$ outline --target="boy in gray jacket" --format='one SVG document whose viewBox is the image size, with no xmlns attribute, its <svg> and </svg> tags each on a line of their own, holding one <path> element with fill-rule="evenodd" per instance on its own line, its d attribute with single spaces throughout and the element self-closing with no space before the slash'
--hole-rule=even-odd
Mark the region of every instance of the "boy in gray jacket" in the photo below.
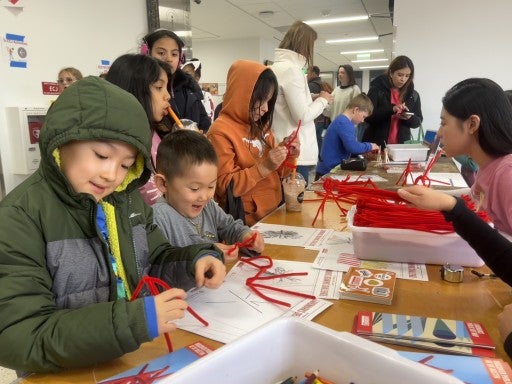
<svg viewBox="0 0 512 384">
<path fill-rule="evenodd" d="M 39 169 L 10 193 L 0 204 L 0 346 L 0 365 L 26 372 L 49 372 L 92 365 L 119 357 L 161 334 L 176 329 L 173 320 L 181 318 L 186 307 L 184 290 L 194 286 L 219 287 L 225 276 L 222 254 L 212 244 L 199 244 L 186 248 L 173 248 L 154 224 L 151 208 L 144 203 L 137 188 L 147 181 L 150 174 L 151 133 L 146 115 L 140 103 L 130 94 L 100 78 L 91 76 L 78 81 L 65 90 L 49 109 L 40 136 L 41 163 Z M 174 288 L 159 294 L 131 300 L 134 289 L 145 274 L 161 278 Z"/>
<path fill-rule="evenodd" d="M 251 229 L 222 210 L 213 199 L 216 185 L 218 169 L 218 160 L 214 147 L 205 136 L 196 132 L 185 130 L 180 130 L 166 136 L 159 145 L 157 153 L 155 183 L 164 196 L 153 205 L 155 221 L 173 246 L 186 246 L 192 244 L 206 242 L 213 243 L 223 251 L 225 260 L 235 260 L 238 255 L 238 248 L 232 245 L 237 242 L 243 242 L 255 237 L 242 251 L 261 253 L 264 247 L 264 240 L 260 233 Z"/>
</svg>

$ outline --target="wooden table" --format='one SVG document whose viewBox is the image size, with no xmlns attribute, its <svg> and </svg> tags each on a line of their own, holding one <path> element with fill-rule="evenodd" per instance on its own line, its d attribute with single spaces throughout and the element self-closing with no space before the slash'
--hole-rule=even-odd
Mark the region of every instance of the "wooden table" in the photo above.
<svg viewBox="0 0 512 384">
<path fill-rule="evenodd" d="M 353 301 L 333 300 L 333 305 L 313 320 L 318 323 L 338 331 L 350 331 L 356 314 L 359 310 L 382 311 L 443 318 L 449 318 L 481 322 L 486 327 L 497 346 L 496 355 L 510 363 L 511 361 L 504 351 L 498 328 L 497 316 L 505 305 L 512 302 L 512 289 L 500 280 L 480 279 L 466 269 L 463 283 L 451 283 L 441 280 L 439 266 L 428 265 L 429 282 L 406 280 L 398 280 L 394 298 L 391 306 Z M 100 364 L 92 368 L 74 370 L 52 375 L 37 374 L 25 379 L 22 383 L 94 383 L 158 357 L 168 352 L 163 337 L 159 337 L 152 342 L 144 344 L 140 349 L 108 363 Z M 301 226 L 310 226 L 317 211 L 319 202 L 304 202 L 302 212 L 287 213 L 282 206 L 263 220 L 268 223 Z M 290 247 L 267 245 L 264 253 L 278 259 L 313 262 L 317 252 L 299 247 Z M 339 211 L 334 203 L 327 202 L 324 216 L 319 218 L 315 226 L 341 230 L 346 227 L 344 218 L 340 218 Z M 212 347 L 220 347 L 220 343 L 178 329 L 171 336 L 175 350 L 201 339 Z M 489 272 L 488 267 L 477 268 L 483 272 Z M 391 346 L 396 349 L 408 350 L 404 347 Z M 311 198 L 314 192 L 307 192 Z"/>
<path fill-rule="evenodd" d="M 378 188 L 390 190 L 395 190 L 401 187 L 403 185 L 396 185 L 401 173 L 388 173 L 387 168 L 391 168 L 405 170 L 406 164 L 401 163 L 397 165 L 393 163 L 383 164 L 377 164 L 373 161 L 368 163 L 367 169 L 364 171 L 352 171 L 340 170 L 333 173 L 334 174 L 344 174 L 342 175 L 350 174 L 350 180 L 353 181 L 360 175 L 363 180 L 365 175 L 377 175 L 387 180 L 384 182 L 380 182 L 376 183 Z M 444 156 L 441 156 L 432 168 L 431 172 L 442 173 L 460 173 L 452 158 L 448 158 Z M 446 186 L 438 185 L 433 188 L 443 190 L 454 188 L 451 186 Z M 413 172 L 423 172 L 425 167 L 424 167 L 423 163 L 419 163 L 420 169 L 414 169 Z M 317 189 L 318 183 L 315 188 L 315 184 L 312 189 Z"/>
</svg>

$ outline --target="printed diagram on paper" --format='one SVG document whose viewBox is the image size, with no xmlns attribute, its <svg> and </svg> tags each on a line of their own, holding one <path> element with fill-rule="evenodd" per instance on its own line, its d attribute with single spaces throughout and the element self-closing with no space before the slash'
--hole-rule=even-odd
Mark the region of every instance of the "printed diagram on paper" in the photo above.
<svg viewBox="0 0 512 384">
<path fill-rule="evenodd" d="M 352 242 L 352 235 L 348 232 L 341 232 L 333 231 L 330 236 L 322 244 L 316 244 L 316 246 L 321 246 L 320 251 L 313 263 L 312 267 L 327 270 L 347 272 L 350 266 L 378 269 L 382 269 L 395 272 L 398 278 L 423 281 L 428 281 L 428 276 L 425 264 L 391 262 L 364 260 L 358 259 L 354 254 L 354 250 Z"/>
<path fill-rule="evenodd" d="M 302 227 L 281 225 L 261 223 L 253 225 L 252 229 L 257 230 L 261 233 L 265 240 L 265 244 L 270 244 L 290 246 L 299 246 L 304 247 L 310 239 L 321 237 L 330 230 Z"/>
<path fill-rule="evenodd" d="M 205 327 L 187 312 L 184 318 L 176 322 L 178 328 L 185 330 L 225 343 L 232 341 L 260 326 L 274 319 L 281 317 L 301 317 L 310 320 L 329 307 L 331 303 L 321 299 L 305 299 L 300 297 L 262 289 L 264 293 L 274 298 L 290 303 L 291 308 L 271 303 L 254 294 L 245 284 L 246 279 L 255 275 L 256 269 L 245 264 L 241 266 L 239 262 L 226 277 L 225 282 L 217 289 L 209 289 L 204 287 L 190 290 L 187 294 L 187 302 L 199 315 L 209 322 L 209 326 Z M 275 282 L 267 281 L 261 282 L 267 285 L 273 285 L 300 292 L 313 289 L 313 284 L 314 277 L 304 276 L 296 279 L 306 278 L 309 282 L 299 282 L 293 278 Z M 274 268 L 283 268 L 287 271 L 302 272 L 307 271 L 312 268 L 301 269 L 303 263 L 293 266 L 294 262 L 286 262 L 279 260 L 274 260 Z M 338 279 L 340 285 L 342 280 Z"/>
</svg>

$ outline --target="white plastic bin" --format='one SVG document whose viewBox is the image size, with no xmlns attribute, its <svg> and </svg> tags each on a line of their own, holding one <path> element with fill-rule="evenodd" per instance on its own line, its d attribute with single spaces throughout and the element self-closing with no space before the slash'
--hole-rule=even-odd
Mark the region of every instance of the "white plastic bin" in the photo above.
<svg viewBox="0 0 512 384">
<path fill-rule="evenodd" d="M 442 234 L 437 234 L 415 230 L 388 228 L 360 227 L 353 224 L 356 208 L 354 204 L 347 215 L 348 227 L 352 233 L 355 256 L 361 259 L 401 262 L 406 262 L 443 265 L 447 263 L 470 267 L 479 267 L 484 265 L 484 261 L 480 258 L 469 244 L 456 233 Z"/>
<path fill-rule="evenodd" d="M 319 370 L 321 376 L 338 384 L 393 384 L 398 383 L 431 384 L 455 383 L 462 384 L 457 378 L 399 356 L 396 351 L 347 332 L 336 332 L 328 328 L 306 320 L 293 318 L 282 318 L 269 323 L 202 358 L 163 380 L 162 383 L 187 384 L 193 383 L 226 384 L 273 384 L 291 376 L 303 377 L 305 371 Z"/>
<path fill-rule="evenodd" d="M 422 162 L 427 160 L 429 153 L 429 147 L 422 144 L 388 144 L 387 147 L 388 153 L 391 160 L 400 162 L 407 161 L 411 158 L 411 161 L 418 161 Z"/>
</svg>

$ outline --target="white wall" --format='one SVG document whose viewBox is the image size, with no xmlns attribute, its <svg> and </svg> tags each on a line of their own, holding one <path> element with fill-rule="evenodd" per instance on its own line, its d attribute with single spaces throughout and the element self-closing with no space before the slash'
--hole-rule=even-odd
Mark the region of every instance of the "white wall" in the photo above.
<svg viewBox="0 0 512 384">
<path fill-rule="evenodd" d="M 273 60 L 274 54 L 274 49 L 278 45 L 277 41 L 274 46 L 270 41 L 258 38 L 251 38 L 249 39 L 230 39 L 218 41 L 193 41 L 193 47 L 194 57 L 200 59 L 202 64 L 202 69 L 201 82 L 214 82 L 219 83 L 219 94 L 222 95 L 225 90 L 227 72 L 234 61 L 242 59 L 257 61 L 263 63 L 265 59 Z"/>
<path fill-rule="evenodd" d="M 415 86 L 421 97 L 425 128 L 438 129 L 442 97 L 451 86 L 468 77 L 487 77 L 497 82 L 505 89 L 512 89 L 511 65 L 512 61 L 510 18 L 512 14 L 512 0 L 493 0 L 486 2 L 479 0 L 395 0 L 394 15 L 394 22 L 396 26 L 396 55 L 405 54 L 413 60 L 415 67 Z"/>
<path fill-rule="evenodd" d="M 16 10 L 6 7 L 8 1 L 0 1 L 0 38 L 4 38 L 6 33 L 24 35 L 28 46 L 28 65 L 26 69 L 10 68 L 8 57 L 3 50 L 0 54 L 0 154 L 7 193 L 27 177 L 11 173 L 13 156 L 8 145 L 9 131 L 5 116 L 5 106 L 39 106 L 48 107 L 55 96 L 47 96 L 42 94 L 41 82 L 56 82 L 58 72 L 62 67 L 73 66 L 79 69 L 85 75 L 99 75 L 100 60 L 112 61 L 122 53 L 135 52 L 139 40 L 147 31 L 147 21 L 145 0 L 39 0 L 35 1 L 21 0 L 25 8 Z"/>
</svg>

